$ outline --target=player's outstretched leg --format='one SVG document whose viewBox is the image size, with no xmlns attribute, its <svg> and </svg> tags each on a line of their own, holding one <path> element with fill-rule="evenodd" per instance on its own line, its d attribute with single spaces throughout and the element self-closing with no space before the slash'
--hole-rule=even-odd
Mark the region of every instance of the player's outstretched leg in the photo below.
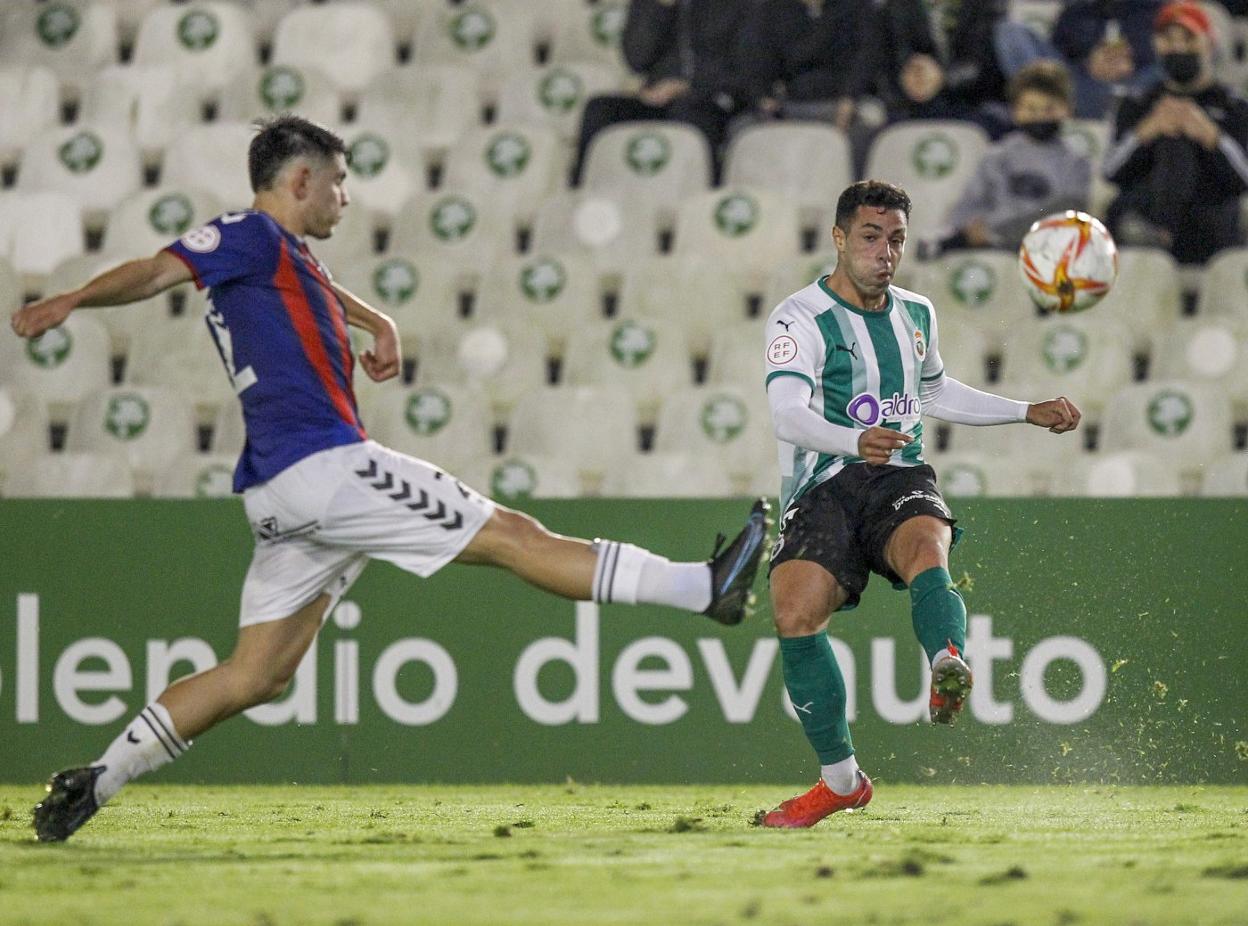
<svg viewBox="0 0 1248 926">
<path fill-rule="evenodd" d="M 232 657 L 214 668 L 174 683 L 125 727 L 100 758 L 89 766 L 67 769 L 53 775 L 47 783 L 47 797 L 34 808 L 33 822 L 38 840 L 45 842 L 64 841 L 82 826 L 130 780 L 161 767 L 181 756 L 190 747 L 192 739 L 225 719 L 258 704 L 275 699 L 283 693 L 318 630 L 330 597 L 324 594 L 289 618 L 243 627 Z"/>
<path fill-rule="evenodd" d="M 752 587 L 761 561 L 768 550 L 769 505 L 765 499 L 756 500 L 742 529 L 726 547 L 721 536 L 710 560 L 701 562 L 674 562 L 631 544 L 605 540 L 590 542 L 554 534 L 530 516 L 500 507 L 456 559 L 460 563 L 492 565 L 506 568 L 533 585 L 566 598 L 604 603 L 661 604 L 706 615 L 724 624 L 738 624 L 753 607 Z"/>
</svg>

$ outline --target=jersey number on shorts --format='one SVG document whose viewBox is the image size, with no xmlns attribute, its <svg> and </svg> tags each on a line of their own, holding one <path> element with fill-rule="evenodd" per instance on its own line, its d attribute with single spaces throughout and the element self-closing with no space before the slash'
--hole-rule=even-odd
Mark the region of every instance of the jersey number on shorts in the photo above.
<svg viewBox="0 0 1248 926">
<path fill-rule="evenodd" d="M 248 366 L 240 370 L 236 369 L 233 353 L 232 339 L 223 315 L 218 310 L 208 309 L 207 318 L 220 355 L 232 385 L 236 393 L 240 394 L 257 382 L 257 377 L 252 367 Z"/>
</svg>

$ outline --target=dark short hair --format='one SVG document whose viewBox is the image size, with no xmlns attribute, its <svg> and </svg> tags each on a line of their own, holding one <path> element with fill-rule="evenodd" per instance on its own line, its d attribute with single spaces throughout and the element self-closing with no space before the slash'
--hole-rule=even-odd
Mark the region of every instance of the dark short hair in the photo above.
<svg viewBox="0 0 1248 926">
<path fill-rule="evenodd" d="M 1032 62 L 1020 69 L 1009 82 L 1007 96 L 1011 104 L 1015 103 L 1024 91 L 1035 91 L 1051 98 L 1060 100 L 1068 107 L 1073 106 L 1073 85 L 1069 71 L 1061 62 L 1049 59 L 1043 59 Z"/>
<path fill-rule="evenodd" d="M 303 156 L 330 158 L 336 153 L 346 154 L 346 145 L 341 137 L 321 125 L 296 115 L 286 114 L 257 122 L 258 133 L 250 143 L 248 157 L 249 179 L 254 192 L 270 188 L 282 167 L 293 158 Z"/>
<path fill-rule="evenodd" d="M 852 184 L 843 191 L 837 201 L 835 216 L 835 225 L 848 233 L 850 222 L 860 206 L 865 206 L 886 209 L 900 209 L 909 220 L 911 208 L 910 196 L 901 187 L 883 181 L 873 180 L 863 180 Z"/>
</svg>

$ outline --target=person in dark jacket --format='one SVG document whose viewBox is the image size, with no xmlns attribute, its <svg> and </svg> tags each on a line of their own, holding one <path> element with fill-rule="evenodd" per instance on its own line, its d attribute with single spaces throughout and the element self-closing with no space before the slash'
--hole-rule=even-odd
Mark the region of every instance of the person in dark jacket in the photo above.
<svg viewBox="0 0 1248 926">
<path fill-rule="evenodd" d="M 738 109 L 739 78 L 736 72 L 736 55 L 742 27 L 755 0 L 631 0 L 621 42 L 623 55 L 630 68 L 645 79 L 637 96 L 597 96 L 587 103 L 582 120 L 574 182 L 578 182 L 590 142 L 599 131 L 617 122 L 662 119 L 688 123 L 704 133 L 717 157 L 729 121 Z"/>
<path fill-rule="evenodd" d="M 1213 78 L 1211 21 L 1196 2 L 1176 2 L 1165 5 L 1157 15 L 1153 36 L 1154 49 L 1164 76 L 1151 86 L 1123 100 L 1115 117 L 1114 139 L 1102 165 L 1106 179 L 1120 186 L 1120 194 L 1108 209 L 1108 224 L 1121 244 L 1166 246 L 1181 263 L 1203 263 L 1218 251 L 1241 242 L 1239 199 L 1248 187 L 1248 103 Z"/>
<path fill-rule="evenodd" d="M 1162 0 L 1068 0 L 1052 27 L 1051 42 L 1070 67 L 1075 80 L 1075 115 L 1080 118 L 1102 118 L 1112 110 L 1115 97 L 1147 85 L 1156 79 L 1157 73 L 1153 66 L 1152 24 L 1162 4 Z"/>
</svg>

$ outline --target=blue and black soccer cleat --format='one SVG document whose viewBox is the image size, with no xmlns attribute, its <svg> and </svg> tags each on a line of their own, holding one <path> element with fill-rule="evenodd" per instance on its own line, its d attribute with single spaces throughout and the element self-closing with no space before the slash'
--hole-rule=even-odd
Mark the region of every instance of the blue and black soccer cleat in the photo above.
<svg viewBox="0 0 1248 926">
<path fill-rule="evenodd" d="M 720 535 L 709 563 L 712 575 L 712 600 L 704 614 L 725 625 L 737 625 L 752 611 L 754 600 L 752 589 L 759 566 L 769 547 L 770 506 L 766 499 L 760 497 L 753 505 L 744 528 L 727 547 L 723 547 L 724 538 Z"/>
<path fill-rule="evenodd" d="M 34 808 L 34 826 L 39 842 L 57 842 L 65 840 L 89 820 L 99 810 L 94 791 L 95 782 L 105 770 L 105 766 L 90 766 L 63 770 L 53 775 L 46 785 L 48 796 Z"/>
</svg>

